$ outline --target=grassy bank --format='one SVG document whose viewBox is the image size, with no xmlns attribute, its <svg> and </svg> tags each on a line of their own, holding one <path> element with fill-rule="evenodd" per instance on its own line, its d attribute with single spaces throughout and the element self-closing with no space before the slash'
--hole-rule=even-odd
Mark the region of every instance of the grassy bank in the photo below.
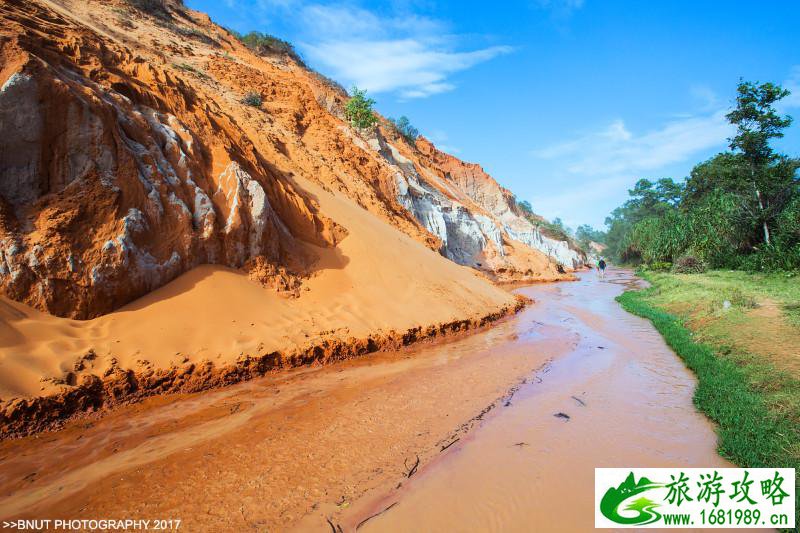
<svg viewBox="0 0 800 533">
<path fill-rule="evenodd" d="M 783 275 L 754 275 L 741 272 L 716 272 L 687 275 L 644 273 L 652 287 L 640 291 L 628 291 L 617 298 L 627 311 L 651 320 L 669 345 L 698 377 L 698 386 L 694 397 L 695 405 L 718 425 L 719 453 L 742 467 L 792 467 L 800 470 L 800 319 L 800 278 Z"/>
</svg>

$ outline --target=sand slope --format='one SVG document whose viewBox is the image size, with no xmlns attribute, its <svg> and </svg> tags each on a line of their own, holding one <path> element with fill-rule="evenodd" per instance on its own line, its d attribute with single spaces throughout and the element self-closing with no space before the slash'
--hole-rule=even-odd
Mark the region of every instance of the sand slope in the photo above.
<svg viewBox="0 0 800 533">
<path fill-rule="evenodd" d="M 411 145 L 385 123 L 371 132 L 355 131 L 344 119 L 345 92 L 284 52 L 250 50 L 204 15 L 171 0 L 160 13 L 150 13 L 125 0 L 7 0 L 0 4 L 0 305 L 0 431 L 24 432 L 29 422 L 53 420 L 152 394 L 198 390 L 253 377 L 275 368 L 354 356 L 485 323 L 518 308 L 519 301 L 486 279 L 554 280 L 569 277 L 550 255 L 522 241 L 536 233 L 529 227 L 513 236 L 512 196 L 478 166 L 443 154 L 424 141 Z M 242 103 L 249 92 L 262 98 L 260 106 Z"/>
<path fill-rule="evenodd" d="M 148 363 L 157 369 L 208 360 L 219 366 L 232 363 L 244 356 L 279 350 L 290 350 L 331 338 L 363 338 L 371 334 L 446 322 L 462 318 L 483 316 L 515 302 L 509 293 L 488 283 L 475 271 L 455 264 L 357 206 L 351 200 L 325 192 L 310 183 L 303 184 L 315 193 L 321 207 L 347 227 L 350 235 L 335 249 L 318 249 L 321 259 L 316 274 L 306 282 L 298 298 L 286 297 L 251 280 L 243 272 L 210 264 L 198 267 L 170 283 L 108 315 L 83 322 L 55 317 L 3 298 L 0 311 L 0 399 L 56 393 L 71 386 L 52 381 L 70 380 L 68 373 L 102 375 L 115 359 L 122 369 L 140 369 Z M 84 362 L 85 369 L 75 373 L 75 365 L 92 349 L 97 358 Z"/>
</svg>

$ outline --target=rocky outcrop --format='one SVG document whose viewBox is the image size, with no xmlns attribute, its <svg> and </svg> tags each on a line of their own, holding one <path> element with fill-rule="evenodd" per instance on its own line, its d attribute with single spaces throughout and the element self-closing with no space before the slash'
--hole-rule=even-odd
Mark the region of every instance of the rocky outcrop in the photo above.
<svg viewBox="0 0 800 533">
<path fill-rule="evenodd" d="M 5 37 L 0 47 L 3 69 L 0 79 L 0 198 L 0 286 L 6 295 L 58 315 L 85 319 L 103 314 L 160 286 L 187 270 L 205 262 L 240 267 L 255 257 L 301 271 L 314 261 L 297 246 L 298 239 L 320 246 L 333 246 L 346 232 L 318 212 L 313 200 L 294 187 L 288 177 L 272 171 L 238 125 L 212 102 L 200 100 L 195 90 L 172 74 L 123 49 L 114 50 L 96 36 L 52 12 L 48 22 L 34 25 L 32 11 L 45 11 L 40 6 L 9 3 L 11 24 L 4 23 Z M 43 35 L 74 31 L 67 43 L 42 40 Z"/>
<path fill-rule="evenodd" d="M 449 190 L 456 190 L 472 203 L 473 211 L 484 212 L 483 216 L 494 223 L 491 230 L 540 251 L 566 269 L 573 270 L 583 267 L 586 256 L 567 241 L 554 239 L 546 235 L 517 208 L 513 193 L 501 186 L 477 164 L 464 162 L 453 156 L 440 151 L 427 139 L 419 137 L 415 147 L 423 156 L 423 161 L 436 172 L 438 178 L 449 185 Z M 489 227 L 489 223 L 485 222 L 480 227 Z"/>
<path fill-rule="evenodd" d="M 552 239 L 542 233 L 539 228 L 517 211 L 512 193 L 501 186 L 478 165 L 467 163 L 437 150 L 429 141 L 420 137 L 413 146 L 387 126 L 370 133 L 367 145 L 387 162 L 393 175 L 394 194 L 398 203 L 412 214 L 421 225 L 438 238 L 438 248 L 441 253 L 457 263 L 479 269 L 498 281 L 544 280 L 564 279 L 566 272 L 582 267 L 585 260 L 583 253 L 573 248 L 568 242 Z"/>
<path fill-rule="evenodd" d="M 162 2 L 157 13 L 148 13 L 123 0 L 85 3 L 6 0 L 0 9 L 0 289 L 11 298 L 60 316 L 84 319 L 106 314 L 202 263 L 259 269 L 254 276 L 266 285 L 296 291 L 300 278 L 314 274 L 318 247 L 335 247 L 348 232 L 320 210 L 313 197 L 296 184 L 299 176 L 348 197 L 407 234 L 458 263 L 480 269 L 496 279 L 558 280 L 582 261 L 567 243 L 550 240 L 515 211 L 510 194 L 478 167 L 438 151 L 423 138 L 413 147 L 386 127 L 369 134 L 354 131 L 341 119 L 345 93 L 285 54 L 257 56 L 204 15 L 190 11 L 177 2 Z M 261 94 L 262 106 L 243 105 L 243 94 Z"/>
</svg>

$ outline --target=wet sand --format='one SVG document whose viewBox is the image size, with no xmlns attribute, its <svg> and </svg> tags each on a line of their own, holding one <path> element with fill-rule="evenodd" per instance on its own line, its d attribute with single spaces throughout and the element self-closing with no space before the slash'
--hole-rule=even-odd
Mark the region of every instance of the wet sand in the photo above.
<svg viewBox="0 0 800 533">
<path fill-rule="evenodd" d="M 579 282 L 517 289 L 538 302 L 515 317 L 468 336 L 332 365 L 285 372 L 215 391 L 151 399 L 115 411 L 96 422 L 72 422 L 62 431 L 0 443 L 0 518 L 181 518 L 187 531 L 330 530 L 328 520 L 349 529 L 393 503 L 391 510 L 367 521 L 362 527 L 373 531 L 494 530 L 548 530 L 583 531 L 592 528 L 594 466 L 727 466 L 716 454 L 714 429 L 690 403 L 695 380 L 647 322 L 623 312 L 613 299 L 631 280 L 629 274 L 615 272 L 603 283 L 587 272 Z M 552 416 L 560 411 L 570 416 L 569 420 Z"/>
</svg>

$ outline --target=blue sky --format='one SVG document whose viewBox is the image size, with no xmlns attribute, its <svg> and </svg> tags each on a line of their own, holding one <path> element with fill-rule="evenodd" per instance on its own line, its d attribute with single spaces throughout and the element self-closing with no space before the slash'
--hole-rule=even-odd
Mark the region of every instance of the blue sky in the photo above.
<svg viewBox="0 0 800 533">
<path fill-rule="evenodd" d="M 311 66 L 347 86 L 358 84 L 377 100 L 377 109 L 386 116 L 406 115 L 425 136 L 462 159 L 481 163 L 499 182 L 533 204 L 534 209 L 548 218 L 560 217 L 572 227 L 585 222 L 601 228 L 606 215 L 627 198 L 627 191 L 639 178 L 684 177 L 694 164 L 724 149 L 731 132 L 724 119 L 739 79 L 780 82 L 795 92 L 783 105 L 784 112 L 800 117 L 800 2 L 792 0 L 761 2 L 714 1 L 532 0 L 512 2 L 405 0 L 364 1 L 290 0 L 185 0 L 189 7 L 209 13 L 214 21 L 239 31 L 260 30 L 291 41 Z M 800 126 L 794 124 L 777 146 L 790 154 L 800 156 Z"/>
</svg>

